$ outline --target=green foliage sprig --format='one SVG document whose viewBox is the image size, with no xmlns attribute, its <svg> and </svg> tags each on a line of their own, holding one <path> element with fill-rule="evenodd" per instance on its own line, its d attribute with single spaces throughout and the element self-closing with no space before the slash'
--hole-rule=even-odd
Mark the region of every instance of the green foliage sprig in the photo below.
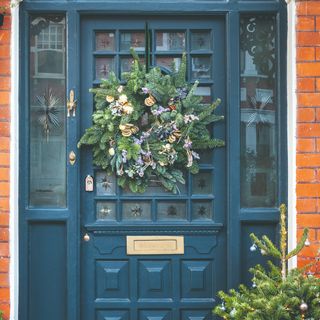
<svg viewBox="0 0 320 320">
<path fill-rule="evenodd" d="M 185 184 L 183 171 L 188 170 L 194 174 L 198 172 L 199 168 L 198 162 L 200 158 L 198 151 L 223 146 L 223 140 L 213 138 L 209 125 L 224 118 L 213 113 L 220 103 L 219 99 L 210 105 L 202 103 L 203 98 L 195 94 L 198 82 L 190 86 L 186 81 L 186 56 L 184 55 L 178 71 L 165 76 L 158 67 L 152 68 L 148 73 L 133 50 L 134 61 L 130 72 L 122 74 L 127 84 L 123 85 L 112 72 L 107 80 L 103 80 L 99 88 L 90 89 L 95 97 L 95 110 L 92 115 L 93 125 L 87 129 L 77 146 L 92 145 L 94 164 L 106 170 L 108 174 L 116 174 L 119 186 L 127 187 L 133 192 L 144 192 L 150 180 L 156 180 L 166 189 L 174 193 L 179 192 L 178 183 Z"/>
<path fill-rule="evenodd" d="M 227 293 L 220 291 L 218 295 L 222 299 L 222 304 L 217 306 L 213 312 L 224 319 L 233 320 L 303 320 L 316 320 L 320 319 L 320 279 L 315 277 L 310 274 L 306 274 L 306 270 L 310 265 L 303 269 L 299 269 L 295 268 L 288 271 L 287 266 L 288 260 L 299 253 L 305 247 L 305 242 L 308 236 L 308 230 L 305 229 L 302 237 L 295 249 L 287 254 L 286 205 L 280 205 L 280 244 L 279 249 L 266 235 L 260 239 L 253 234 L 250 235 L 253 242 L 253 251 L 259 248 L 262 254 L 280 262 L 277 264 L 268 260 L 268 270 L 259 265 L 249 269 L 253 276 L 252 281 L 252 287 L 248 287 L 244 285 L 240 285 L 238 290 L 232 289 Z M 317 258 L 314 263 L 317 263 Z"/>
</svg>

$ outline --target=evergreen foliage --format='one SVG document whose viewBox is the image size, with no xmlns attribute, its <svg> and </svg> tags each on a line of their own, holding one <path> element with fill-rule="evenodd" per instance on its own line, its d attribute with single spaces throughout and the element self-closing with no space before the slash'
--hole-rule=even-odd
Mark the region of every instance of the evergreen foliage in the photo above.
<svg viewBox="0 0 320 320">
<path fill-rule="evenodd" d="M 166 189 L 174 193 L 178 192 L 178 183 L 185 183 L 183 172 L 188 169 L 191 173 L 197 173 L 199 169 L 198 162 L 200 158 L 197 150 L 219 147 L 224 145 L 223 141 L 212 137 L 211 124 L 224 118 L 213 113 L 220 102 L 219 98 L 210 105 L 202 103 L 203 98 L 194 94 L 198 84 L 190 85 L 186 82 L 186 56 L 184 55 L 178 71 L 165 76 L 158 67 L 154 67 L 147 72 L 145 67 L 140 64 L 138 56 L 132 51 L 134 59 L 131 71 L 122 75 L 126 82 L 123 86 L 112 72 L 107 80 L 102 80 L 100 87 L 91 90 L 95 97 L 95 110 L 92 117 L 93 125 L 87 129 L 77 146 L 88 145 L 92 146 L 94 164 L 106 170 L 108 174 L 116 174 L 118 183 L 122 187 L 129 187 L 132 192 L 144 192 L 151 178 L 157 181 Z"/>
<path fill-rule="evenodd" d="M 288 271 L 287 266 L 288 260 L 299 253 L 305 247 L 305 242 L 308 236 L 308 230 L 305 229 L 302 237 L 295 249 L 287 253 L 286 209 L 285 205 L 280 205 L 280 218 L 280 248 L 277 248 L 267 236 L 263 236 L 261 240 L 252 233 L 250 236 L 253 242 L 252 250 L 258 247 L 263 255 L 267 255 L 280 262 L 277 264 L 268 260 L 268 268 L 266 269 L 259 265 L 249 269 L 253 276 L 252 281 L 252 287 L 248 287 L 244 285 L 240 285 L 238 290 L 231 289 L 228 293 L 220 291 L 218 295 L 222 299 L 222 304 L 217 306 L 213 312 L 223 319 L 246 320 L 320 320 L 320 279 L 306 273 L 306 269 L 310 266 L 300 270 L 296 268 Z"/>
</svg>

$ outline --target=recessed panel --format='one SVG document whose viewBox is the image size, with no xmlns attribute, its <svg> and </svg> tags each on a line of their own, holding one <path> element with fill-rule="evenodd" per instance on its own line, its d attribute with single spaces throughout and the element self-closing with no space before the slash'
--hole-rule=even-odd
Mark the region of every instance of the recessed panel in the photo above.
<svg viewBox="0 0 320 320">
<path fill-rule="evenodd" d="M 180 320 L 211 320 L 213 319 L 212 310 L 182 310 Z"/>
<path fill-rule="evenodd" d="M 111 299 L 116 298 L 129 299 L 129 261 L 96 261 L 96 294 L 97 298 L 102 298 Z"/>
<path fill-rule="evenodd" d="M 147 261 L 139 261 L 138 265 L 139 265 L 138 287 L 139 293 L 139 299 L 172 298 L 172 281 L 171 260 L 155 260 L 153 261 L 149 260 Z"/>
<path fill-rule="evenodd" d="M 142 310 L 140 311 L 139 312 L 139 320 L 173 320 L 171 310 Z"/>
<path fill-rule="evenodd" d="M 194 261 L 182 261 L 181 266 L 181 276 L 182 290 L 181 294 L 183 298 L 206 298 L 208 299 L 213 298 L 213 269 L 211 260 L 204 260 Z"/>
<path fill-rule="evenodd" d="M 96 320 L 130 320 L 130 315 L 129 310 L 101 310 L 96 313 Z"/>
</svg>

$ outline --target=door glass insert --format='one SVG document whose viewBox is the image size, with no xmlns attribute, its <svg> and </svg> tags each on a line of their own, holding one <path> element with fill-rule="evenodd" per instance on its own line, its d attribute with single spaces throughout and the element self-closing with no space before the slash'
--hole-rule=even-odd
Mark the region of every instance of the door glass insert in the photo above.
<svg viewBox="0 0 320 320">
<path fill-rule="evenodd" d="M 191 33 L 191 50 L 211 50 L 212 46 L 211 37 L 211 31 L 194 31 L 192 32 Z"/>
<path fill-rule="evenodd" d="M 116 204 L 115 202 L 107 201 L 98 201 L 96 205 L 96 216 L 97 220 L 109 220 L 113 221 L 116 220 Z"/>
<path fill-rule="evenodd" d="M 173 57 L 169 56 L 161 57 L 163 56 L 158 56 L 156 59 L 156 65 L 164 68 L 171 72 L 173 71 L 177 71 L 178 70 L 181 63 L 181 57 Z"/>
<path fill-rule="evenodd" d="M 198 201 L 193 201 L 192 206 L 192 219 L 195 220 L 209 220 L 213 219 L 213 210 L 212 205 L 213 205 L 212 201 L 209 201 L 202 200 Z"/>
<path fill-rule="evenodd" d="M 192 192 L 194 194 L 212 194 L 213 192 L 213 176 L 212 171 L 206 170 L 205 171 L 201 171 L 193 177 Z"/>
<path fill-rule="evenodd" d="M 151 220 L 151 203 L 147 201 L 125 201 L 124 203 L 123 201 L 122 214 L 122 219 L 125 220 Z"/>
<path fill-rule="evenodd" d="M 159 202 L 157 207 L 158 215 L 158 220 L 185 220 L 186 218 L 186 203 L 181 201 L 166 201 L 164 202 Z"/>
<path fill-rule="evenodd" d="M 96 79 L 104 79 L 109 77 L 110 72 L 115 72 L 115 59 L 112 57 L 98 57 L 100 58 L 96 58 Z"/>
<path fill-rule="evenodd" d="M 96 35 L 96 50 L 99 51 L 115 51 L 115 33 L 111 31 L 107 31 L 103 32 L 97 32 Z"/>
<path fill-rule="evenodd" d="M 211 69 L 211 57 L 203 56 L 201 57 L 192 57 L 191 61 L 192 65 L 192 78 L 193 80 L 204 79 L 210 79 L 212 70 Z"/>
<path fill-rule="evenodd" d="M 65 17 L 62 15 L 37 15 L 30 18 L 30 49 L 29 53 L 30 59 L 29 63 L 30 69 L 29 105 L 30 125 L 29 137 L 30 149 L 30 181 L 29 202 L 30 206 L 43 207 L 66 207 L 66 136 L 65 123 L 66 119 L 65 104 L 66 89 L 65 60 Z"/>
<path fill-rule="evenodd" d="M 95 180 L 96 184 L 96 194 L 99 196 L 106 196 L 115 195 L 116 193 L 116 177 L 113 175 L 108 175 L 106 172 L 102 171 L 97 171 L 96 174 Z"/>
<path fill-rule="evenodd" d="M 276 88 L 276 66 L 275 43 L 276 26 L 275 17 L 270 15 L 243 15 L 241 18 L 240 34 L 241 54 L 241 107 L 241 203 L 243 207 L 271 207 L 276 205 L 277 180 L 278 176 L 277 171 L 277 132 L 276 121 L 277 111 Z"/>
<path fill-rule="evenodd" d="M 185 32 L 165 32 L 160 31 L 156 32 L 156 50 L 159 51 L 183 51 L 185 50 L 186 42 L 186 37 Z"/>
<path fill-rule="evenodd" d="M 129 48 L 134 48 L 136 52 L 137 51 L 144 51 L 145 47 L 145 33 L 141 31 L 137 31 L 133 32 L 121 32 L 120 39 L 120 50 L 128 51 L 131 49 Z"/>
</svg>

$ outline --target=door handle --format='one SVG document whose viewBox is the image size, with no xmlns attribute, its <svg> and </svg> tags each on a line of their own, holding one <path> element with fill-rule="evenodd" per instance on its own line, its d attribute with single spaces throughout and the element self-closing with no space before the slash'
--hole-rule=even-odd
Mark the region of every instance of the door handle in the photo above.
<svg viewBox="0 0 320 320">
<path fill-rule="evenodd" d="M 75 117 L 76 114 L 77 100 L 75 100 L 75 93 L 73 89 L 71 89 L 69 93 L 69 99 L 67 99 L 67 117 L 70 117 L 72 113 L 72 117 Z"/>
</svg>

